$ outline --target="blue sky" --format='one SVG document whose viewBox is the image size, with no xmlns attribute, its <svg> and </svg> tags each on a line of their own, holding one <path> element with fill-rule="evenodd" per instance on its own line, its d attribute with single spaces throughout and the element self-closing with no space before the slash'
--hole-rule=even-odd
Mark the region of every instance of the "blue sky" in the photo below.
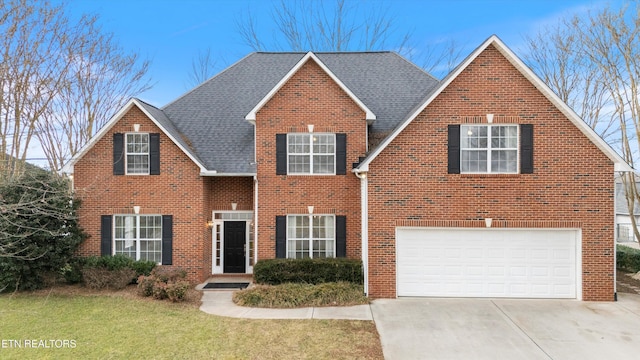
<svg viewBox="0 0 640 360">
<path fill-rule="evenodd" d="M 257 20 L 260 32 L 270 39 L 274 30 L 270 15 L 274 6 L 279 0 L 68 0 L 70 14 L 95 13 L 99 15 L 104 29 L 112 33 L 124 49 L 137 52 L 151 61 L 150 76 L 154 87 L 137 97 L 161 107 L 183 94 L 191 87 L 188 79 L 192 61 L 200 52 L 210 48 L 212 56 L 216 62 L 216 73 L 250 53 L 252 49 L 243 43 L 237 31 L 236 22 L 246 17 L 249 11 Z M 398 34 L 411 32 L 414 47 L 436 46 L 452 38 L 461 48 L 461 55 L 465 56 L 492 34 L 496 34 L 520 56 L 524 36 L 536 34 L 543 26 L 556 23 L 561 18 L 574 14 L 604 8 L 607 3 L 620 4 L 621 0 L 612 1 L 600 0 L 399 0 L 392 1 L 375 0 L 357 1 L 358 6 L 383 8 L 394 19 Z"/>
</svg>

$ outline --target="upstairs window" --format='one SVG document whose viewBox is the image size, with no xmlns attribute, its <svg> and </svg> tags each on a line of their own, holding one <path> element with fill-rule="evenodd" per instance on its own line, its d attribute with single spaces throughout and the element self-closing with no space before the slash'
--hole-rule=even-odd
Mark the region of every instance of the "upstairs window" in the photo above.
<svg viewBox="0 0 640 360">
<path fill-rule="evenodd" d="M 149 174 L 149 165 L 150 161 L 149 148 L 149 133 L 126 133 L 126 143 L 125 147 L 126 155 L 126 174 L 140 174 L 145 175 Z"/>
<path fill-rule="evenodd" d="M 462 125 L 460 128 L 460 167 L 461 173 L 518 173 L 518 125 Z"/>
<path fill-rule="evenodd" d="M 324 134 L 311 133 L 307 134 L 287 134 L 287 152 L 288 174 L 335 174 L 336 170 L 335 166 L 336 160 L 336 139 L 335 134 Z"/>
</svg>

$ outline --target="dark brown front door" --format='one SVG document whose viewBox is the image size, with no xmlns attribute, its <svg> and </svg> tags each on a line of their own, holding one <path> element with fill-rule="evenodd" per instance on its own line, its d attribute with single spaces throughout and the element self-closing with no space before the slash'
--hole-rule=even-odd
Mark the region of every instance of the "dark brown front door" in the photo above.
<svg viewBox="0 0 640 360">
<path fill-rule="evenodd" d="M 224 273 L 245 273 L 245 253 L 246 231 L 246 222 L 242 221 L 224 221 Z"/>
</svg>

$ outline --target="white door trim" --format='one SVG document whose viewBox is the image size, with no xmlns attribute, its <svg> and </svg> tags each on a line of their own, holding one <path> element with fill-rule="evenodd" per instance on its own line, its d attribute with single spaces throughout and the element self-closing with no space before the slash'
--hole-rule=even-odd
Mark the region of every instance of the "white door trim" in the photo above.
<svg viewBox="0 0 640 360">
<path fill-rule="evenodd" d="M 213 225 L 211 229 L 212 233 L 212 274 L 224 274 L 224 222 L 229 221 L 245 221 L 246 225 L 245 252 L 245 269 L 247 274 L 253 274 L 253 267 L 251 263 L 251 253 L 255 254 L 254 250 L 251 246 L 252 239 L 254 244 L 256 239 L 253 239 L 253 211 L 212 211 L 212 223 Z M 218 260 L 217 251 L 218 250 L 217 239 L 218 234 L 220 237 L 220 250 L 219 265 L 217 265 Z"/>
</svg>

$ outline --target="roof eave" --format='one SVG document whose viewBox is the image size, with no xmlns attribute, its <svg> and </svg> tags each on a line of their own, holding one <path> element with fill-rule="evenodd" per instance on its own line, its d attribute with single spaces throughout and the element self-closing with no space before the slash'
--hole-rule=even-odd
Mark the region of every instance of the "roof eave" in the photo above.
<svg viewBox="0 0 640 360">
<path fill-rule="evenodd" d="M 461 65 L 455 68 L 454 72 L 450 74 L 445 78 L 437 89 L 398 127 L 362 162 L 357 166 L 355 170 L 367 167 L 424 109 L 455 79 L 488 47 L 492 45 L 501 53 L 505 56 L 510 63 L 514 66 L 548 99 L 586 136 L 614 163 L 614 171 L 624 172 L 633 171 L 633 168 L 599 136 L 570 108 L 530 69 L 495 35 L 492 35 L 468 57 L 464 61 Z"/>
<path fill-rule="evenodd" d="M 136 98 L 132 98 L 123 106 L 121 110 L 116 113 L 81 149 L 68 163 L 63 166 L 62 173 L 73 174 L 74 170 L 74 165 L 127 113 L 133 106 L 137 107 L 177 146 L 199 167 L 201 172 L 206 172 L 207 170 L 204 166 L 167 131 L 157 119 L 148 112 L 145 108 Z"/>
</svg>

